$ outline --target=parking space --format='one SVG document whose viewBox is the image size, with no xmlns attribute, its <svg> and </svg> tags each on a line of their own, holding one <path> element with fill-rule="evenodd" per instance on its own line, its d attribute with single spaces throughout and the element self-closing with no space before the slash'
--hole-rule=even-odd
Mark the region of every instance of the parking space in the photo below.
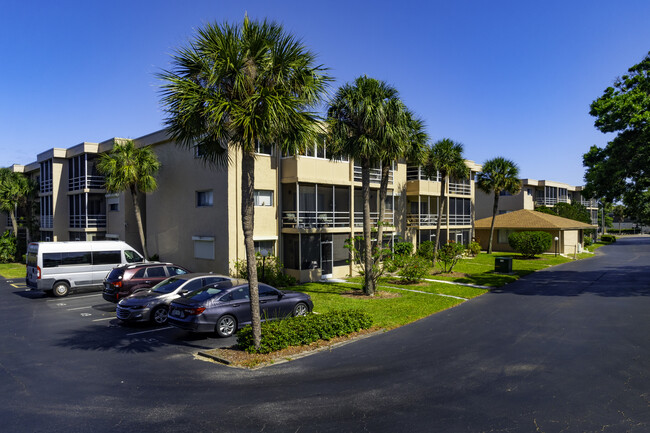
<svg viewBox="0 0 650 433">
<path fill-rule="evenodd" d="M 89 347 L 115 348 L 117 351 L 124 347 L 137 347 L 140 351 L 153 350 L 172 351 L 189 354 L 203 350 L 221 347 L 228 347 L 236 344 L 236 337 L 222 339 L 213 334 L 195 334 L 169 326 L 154 326 L 148 323 L 125 323 L 116 318 L 116 305 L 103 299 L 101 292 L 85 292 L 73 293 L 65 297 L 57 298 L 40 291 L 30 289 L 21 281 L 5 280 L 1 285 L 14 295 L 4 300 L 13 304 L 15 309 L 34 310 L 31 314 L 42 319 L 52 331 L 70 335 L 69 342 L 78 341 L 71 347 L 78 347 L 81 342 Z"/>
</svg>

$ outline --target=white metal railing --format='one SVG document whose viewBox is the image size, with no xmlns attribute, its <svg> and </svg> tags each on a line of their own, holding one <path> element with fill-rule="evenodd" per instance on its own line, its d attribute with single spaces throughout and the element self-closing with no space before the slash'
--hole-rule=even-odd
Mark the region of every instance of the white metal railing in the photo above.
<svg viewBox="0 0 650 433">
<path fill-rule="evenodd" d="M 596 200 L 581 200 L 580 203 L 586 207 L 598 207 L 598 204 Z"/>
<path fill-rule="evenodd" d="M 71 191 L 86 189 L 103 189 L 105 180 L 103 176 L 95 175 L 89 175 L 83 176 L 76 177 L 69 179 L 69 183 L 68 190 Z"/>
<path fill-rule="evenodd" d="M 407 214 L 407 224 L 409 227 L 430 226 L 436 226 L 438 222 L 438 214 L 419 214 Z M 444 215 L 442 218 L 441 225 L 446 225 L 446 219 Z"/>
<path fill-rule="evenodd" d="M 40 227 L 43 228 L 53 228 L 53 216 L 51 215 L 47 215 L 45 216 L 41 216 L 40 219 Z"/>
<path fill-rule="evenodd" d="M 456 215 L 452 214 L 450 215 L 449 216 L 449 226 L 464 225 L 470 225 L 471 223 L 471 216 L 469 215 Z"/>
<path fill-rule="evenodd" d="M 354 227 L 363 227 L 363 212 L 354 212 Z M 394 225 L 394 216 L 393 211 L 386 211 L 384 217 L 384 223 L 388 225 Z M 370 216 L 371 224 L 376 225 L 378 222 L 379 212 L 370 212 Z"/>
<path fill-rule="evenodd" d="M 453 194 L 466 195 L 471 195 L 471 185 L 463 183 L 451 183 L 450 181 L 449 186 L 449 193 Z"/>
<path fill-rule="evenodd" d="M 100 214 L 92 215 L 71 215 L 69 220 L 70 228 L 93 228 L 106 227 L 106 216 Z"/>
<path fill-rule="evenodd" d="M 535 204 L 539 206 L 553 206 L 558 202 L 557 199 L 553 198 L 538 198 L 535 200 Z"/>
<path fill-rule="evenodd" d="M 43 193 L 52 192 L 53 188 L 53 183 L 52 179 L 41 179 L 40 184 L 40 193 Z"/>
<path fill-rule="evenodd" d="M 381 168 L 370 168 L 370 182 L 377 183 L 381 182 Z M 362 167 L 355 165 L 354 168 L 354 181 L 362 181 Z M 392 183 L 393 181 L 393 170 L 389 170 L 389 182 Z"/>
<path fill-rule="evenodd" d="M 316 228 L 339 227 L 350 227 L 350 212 L 344 211 L 284 211 L 282 214 L 282 221 L 283 227 L 292 228 Z"/>
<path fill-rule="evenodd" d="M 431 178 L 427 177 L 422 167 L 418 166 L 407 166 L 407 181 L 428 180 L 440 182 L 441 178 L 438 171 L 436 178 Z"/>
</svg>

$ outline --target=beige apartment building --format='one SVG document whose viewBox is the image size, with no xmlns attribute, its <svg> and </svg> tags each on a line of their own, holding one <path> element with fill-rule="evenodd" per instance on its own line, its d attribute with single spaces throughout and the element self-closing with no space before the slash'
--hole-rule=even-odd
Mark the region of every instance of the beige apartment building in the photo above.
<svg viewBox="0 0 650 433">
<path fill-rule="evenodd" d="M 348 160 L 331 161 L 324 143 L 315 143 L 301 155 L 280 155 L 273 146 L 260 145 L 257 149 L 255 175 L 255 218 L 254 241 L 256 250 L 271 252 L 282 260 L 288 273 L 303 281 L 342 277 L 355 272 L 344 244 L 346 239 L 362 233 L 361 168 Z M 235 259 L 245 258 L 240 212 L 241 155 L 233 151 L 228 168 L 217 168 L 206 165 L 193 151 L 181 148 L 161 130 L 134 140 L 137 146 L 150 146 L 162 164 L 157 178 L 159 189 L 142 197 L 148 251 L 163 260 L 177 263 L 195 271 L 229 272 Z M 82 143 L 68 149 L 51 149 L 38 155 L 37 161 L 26 166 L 13 166 L 14 170 L 28 174 L 39 183 L 40 239 L 46 241 L 120 239 L 140 250 L 140 244 L 130 198 L 124 194 L 107 194 L 103 187 L 103 179 L 95 167 L 98 155 L 111 149 L 117 138 L 100 143 Z M 389 245 L 401 239 L 417 244 L 435 237 L 438 204 L 441 196 L 440 178 L 427 179 L 420 168 L 401 161 L 395 163 L 391 171 L 386 207 L 384 244 Z M 442 218 L 441 238 L 467 244 L 473 236 L 475 175 L 482 167 L 471 161 L 465 161 L 471 171 L 470 178 L 462 180 L 452 179 L 447 183 L 446 206 L 449 217 Z M 380 168 L 376 167 L 371 174 L 371 217 L 375 225 L 378 220 Z"/>
<path fill-rule="evenodd" d="M 533 210 L 537 207 L 542 206 L 552 207 L 558 203 L 572 203 L 577 202 L 582 204 L 590 211 L 592 224 L 597 224 L 598 218 L 598 204 L 596 200 L 588 199 L 582 196 L 582 186 L 574 186 L 559 182 L 545 180 L 521 179 L 521 191 L 515 195 L 503 192 L 499 199 L 499 214 L 507 213 L 522 209 Z M 492 216 L 494 195 L 488 194 L 476 189 L 476 220 Z"/>
</svg>

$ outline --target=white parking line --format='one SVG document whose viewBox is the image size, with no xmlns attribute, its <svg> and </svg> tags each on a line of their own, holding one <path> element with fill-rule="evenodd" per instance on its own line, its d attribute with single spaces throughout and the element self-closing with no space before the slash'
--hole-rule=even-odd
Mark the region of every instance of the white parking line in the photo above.
<svg viewBox="0 0 650 433">
<path fill-rule="evenodd" d="M 95 319 L 91 321 L 96 322 L 110 320 L 114 319 L 116 317 L 109 317 L 107 318 Z"/>
<path fill-rule="evenodd" d="M 156 332 L 165 330 L 169 329 L 173 329 L 174 327 L 171 326 L 163 328 L 150 330 L 138 332 L 126 334 L 128 336 L 130 336 L 142 334 Z"/>
<path fill-rule="evenodd" d="M 85 309 L 92 308 L 92 306 L 85 306 L 81 307 L 71 308 L 67 309 L 67 311 L 71 311 Z"/>
<path fill-rule="evenodd" d="M 93 294 L 89 295 L 73 296 L 66 298 L 70 300 L 70 301 L 78 299 L 86 298 L 91 297 L 100 297 L 103 295 L 99 294 Z M 64 298 L 58 298 L 56 299 L 52 299 L 45 301 L 48 302 L 62 302 L 60 301 Z"/>
</svg>

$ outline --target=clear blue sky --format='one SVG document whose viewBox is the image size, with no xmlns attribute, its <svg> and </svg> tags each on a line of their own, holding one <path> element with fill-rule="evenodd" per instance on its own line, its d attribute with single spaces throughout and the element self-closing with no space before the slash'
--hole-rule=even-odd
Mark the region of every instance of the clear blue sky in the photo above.
<svg viewBox="0 0 650 433">
<path fill-rule="evenodd" d="M 270 1 L 172 0 L 52 1 L 3 0 L 0 15 L 0 39 L 2 46 L 2 67 L 0 71 L 0 166 L 34 162 L 37 154 L 53 147 L 70 147 L 84 141 L 98 142 L 114 137 L 136 138 L 162 128 L 163 118 L 155 74 L 169 65 L 170 53 L 190 39 L 195 29 L 207 22 L 241 22 L 246 11 L 251 18 L 268 18 L 279 22 L 314 51 L 336 79 L 332 89 L 363 74 L 386 81 L 397 88 L 406 104 L 425 121 L 432 140 L 448 137 L 465 144 L 465 157 L 480 163 L 494 156 L 504 156 L 518 163 L 522 177 L 553 180 L 579 185 L 583 183 L 582 155 L 592 144 L 603 146 L 610 138 L 595 130 L 588 105 L 650 50 L 650 0 L 586 1 L 382 1 Z"/>
</svg>

